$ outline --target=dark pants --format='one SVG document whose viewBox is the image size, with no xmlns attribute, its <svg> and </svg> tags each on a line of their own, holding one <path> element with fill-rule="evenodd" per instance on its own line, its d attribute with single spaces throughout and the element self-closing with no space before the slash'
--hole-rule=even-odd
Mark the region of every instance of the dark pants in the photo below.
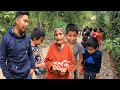
<svg viewBox="0 0 120 90">
<path fill-rule="evenodd" d="M 96 72 L 92 72 L 85 70 L 84 71 L 84 79 L 95 79 L 96 77 Z"/>
<path fill-rule="evenodd" d="M 30 76 L 28 76 L 24 78 L 21 78 L 22 79 L 32 79 L 32 77 Z M 16 79 L 18 78 L 13 78 L 12 76 L 12 79 Z M 19 79 L 20 79 L 20 78 L 19 78 Z"/>
</svg>

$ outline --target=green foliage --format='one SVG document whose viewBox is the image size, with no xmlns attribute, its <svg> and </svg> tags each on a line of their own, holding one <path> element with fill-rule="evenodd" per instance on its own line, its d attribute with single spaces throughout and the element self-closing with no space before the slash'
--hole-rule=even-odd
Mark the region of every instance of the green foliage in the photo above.
<svg viewBox="0 0 120 90">
<path fill-rule="evenodd" d="M 0 24 L 0 37 L 1 39 L 2 35 L 4 35 L 6 31 L 6 29 L 2 26 Z"/>
<path fill-rule="evenodd" d="M 114 60 L 120 60 L 120 38 L 114 38 L 116 39 L 112 40 L 112 46 L 113 46 L 111 55 L 112 57 L 112 58 L 116 59 Z M 119 62 L 120 62 L 120 61 L 119 61 Z"/>
<path fill-rule="evenodd" d="M 54 32 L 54 29 L 58 27 L 59 28 L 63 28 L 65 31 L 65 29 L 67 25 L 64 21 L 56 19 L 52 22 L 53 24 L 53 28 L 52 26 Z"/>
<path fill-rule="evenodd" d="M 117 37 L 111 40 L 111 39 L 106 40 L 105 43 L 104 47 L 112 53 L 110 53 L 111 57 L 115 60 L 117 60 L 118 64 L 120 61 L 120 38 Z M 120 66 L 119 64 L 118 65 Z"/>
</svg>

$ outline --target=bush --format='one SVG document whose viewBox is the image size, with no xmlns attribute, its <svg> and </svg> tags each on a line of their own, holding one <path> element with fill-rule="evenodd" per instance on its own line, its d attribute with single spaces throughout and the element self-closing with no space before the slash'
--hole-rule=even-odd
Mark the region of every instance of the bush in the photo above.
<svg viewBox="0 0 120 90">
<path fill-rule="evenodd" d="M 118 37 L 116 38 L 112 39 L 114 40 L 109 39 L 105 41 L 104 49 L 108 51 L 109 49 L 109 52 L 110 56 L 114 59 L 112 60 L 116 60 L 117 64 L 117 69 L 120 73 L 120 38 Z"/>
</svg>

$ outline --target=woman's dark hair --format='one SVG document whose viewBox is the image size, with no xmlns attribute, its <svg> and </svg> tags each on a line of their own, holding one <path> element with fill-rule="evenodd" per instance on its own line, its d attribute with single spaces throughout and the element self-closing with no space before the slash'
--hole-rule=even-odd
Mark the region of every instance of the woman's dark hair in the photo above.
<svg viewBox="0 0 120 90">
<path fill-rule="evenodd" d="M 45 32 L 41 27 L 37 27 L 34 29 L 33 30 L 31 33 L 31 38 L 33 41 L 35 37 L 37 40 L 42 37 L 45 37 Z"/>
</svg>

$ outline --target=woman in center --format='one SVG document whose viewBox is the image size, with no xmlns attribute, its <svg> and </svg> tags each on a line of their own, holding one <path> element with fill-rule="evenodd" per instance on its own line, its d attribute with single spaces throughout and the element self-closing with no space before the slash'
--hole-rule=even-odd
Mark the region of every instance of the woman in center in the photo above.
<svg viewBox="0 0 120 90">
<path fill-rule="evenodd" d="M 73 54 L 71 46 L 66 42 L 65 41 L 65 34 L 62 28 L 56 28 L 54 32 L 54 34 L 55 42 L 52 43 L 47 54 L 47 55 L 45 59 L 45 65 L 47 69 L 46 75 L 46 79 L 70 79 L 70 74 L 72 71 L 75 64 L 74 54 Z"/>
</svg>

